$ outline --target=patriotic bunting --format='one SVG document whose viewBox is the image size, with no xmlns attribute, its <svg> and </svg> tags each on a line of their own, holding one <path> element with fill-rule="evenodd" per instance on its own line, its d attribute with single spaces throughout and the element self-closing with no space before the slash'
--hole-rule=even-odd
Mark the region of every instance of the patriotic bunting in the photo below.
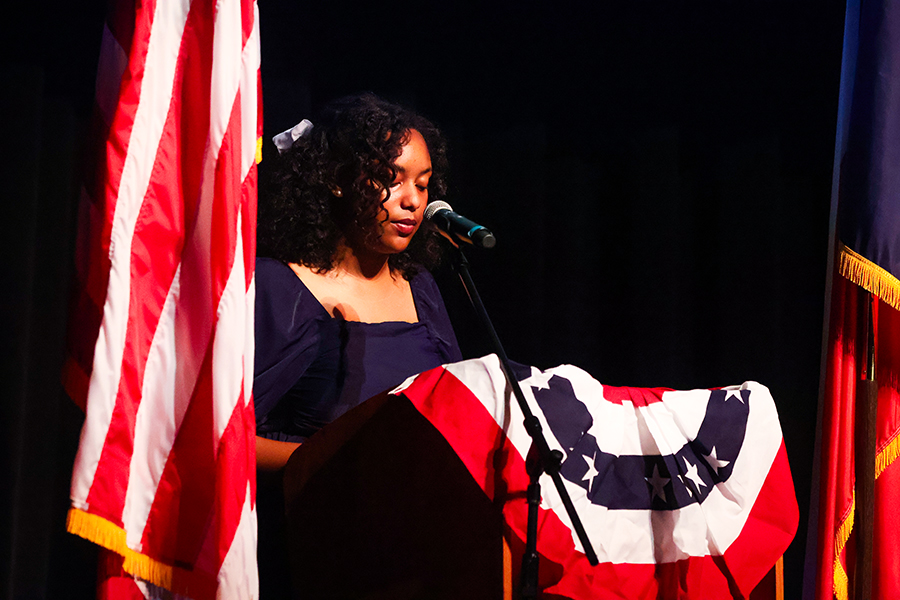
<svg viewBox="0 0 900 600">
<path fill-rule="evenodd" d="M 542 372 L 532 367 L 519 368 L 518 378 L 532 410 L 540 420 L 550 446 L 563 452 L 562 476 L 601 563 L 590 567 L 550 478 L 544 475 L 537 547 L 541 556 L 540 587 L 548 597 L 713 600 L 748 596 L 784 552 L 796 533 L 798 509 L 776 410 L 768 389 L 758 383 L 712 390 L 681 391 L 603 386 L 577 367 L 563 366 Z M 440 431 L 490 499 L 502 502 L 511 547 L 521 552 L 525 538 L 527 507 L 524 496 L 528 481 L 524 461 L 531 444 L 519 407 L 512 398 L 495 355 L 441 367 L 411 378 L 393 392 L 404 396 Z"/>
</svg>

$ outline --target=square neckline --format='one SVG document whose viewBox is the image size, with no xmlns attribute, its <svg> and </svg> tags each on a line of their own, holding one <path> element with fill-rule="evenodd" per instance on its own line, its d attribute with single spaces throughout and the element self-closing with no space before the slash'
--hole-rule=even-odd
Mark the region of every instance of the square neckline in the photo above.
<svg viewBox="0 0 900 600">
<path fill-rule="evenodd" d="M 417 277 L 409 280 L 411 294 L 416 315 L 416 321 L 391 320 L 374 322 L 356 320 L 352 320 L 336 317 L 329 312 L 314 293 L 310 289 L 289 264 L 282 261 L 277 261 L 289 270 L 294 278 L 300 286 L 312 299 L 317 305 L 319 310 L 332 321 L 340 323 L 355 323 L 372 326 L 390 324 L 423 325 L 421 314 L 421 306 L 413 282 Z"/>
</svg>

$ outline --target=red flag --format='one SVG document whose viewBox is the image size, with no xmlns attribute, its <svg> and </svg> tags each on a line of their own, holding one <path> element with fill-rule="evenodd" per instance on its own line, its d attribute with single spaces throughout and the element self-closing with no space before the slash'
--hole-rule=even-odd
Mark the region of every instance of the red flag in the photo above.
<svg viewBox="0 0 900 600">
<path fill-rule="evenodd" d="M 854 460 L 858 444 L 854 434 L 857 391 L 863 369 L 859 350 L 865 343 L 858 335 L 860 320 L 866 318 L 865 306 L 868 302 L 863 289 L 837 274 L 833 284 L 829 346 L 826 366 L 821 443 L 816 594 L 818 600 L 845 600 L 851 596 L 850 577 L 854 564 L 857 485 Z M 872 599 L 900 598 L 900 550 L 897 546 L 900 530 L 895 504 L 900 495 L 900 465 L 895 463 L 900 446 L 900 312 L 882 301 L 875 304 L 874 318 L 878 391 L 877 436 L 875 440 L 876 460 L 873 585 Z"/>
<path fill-rule="evenodd" d="M 563 366 L 542 372 L 532 367 L 518 374 L 524 393 L 552 448 L 564 453 L 560 473 L 601 563 L 591 567 L 548 475 L 541 478 L 542 500 L 538 524 L 537 551 L 541 557 L 539 583 L 544 596 L 556 598 L 617 598 L 633 600 L 721 600 L 746 597 L 775 564 L 793 538 L 799 514 L 774 401 L 765 386 L 752 382 L 723 389 L 682 391 L 603 386 L 578 368 Z M 410 379 L 394 392 L 405 396 L 445 438 L 481 488 L 495 504 L 502 506 L 510 546 L 521 558 L 527 521 L 525 458 L 531 445 L 518 404 L 512 400 L 496 356 L 442 366 Z"/>
<path fill-rule="evenodd" d="M 895 460 L 900 452 L 900 273 L 900 213 L 897 202 L 900 186 L 897 174 L 900 149 L 900 6 L 893 2 L 848 0 L 847 8 L 832 208 L 834 261 L 822 395 L 819 458 L 819 490 L 814 490 L 812 514 L 818 513 L 815 560 L 815 590 L 808 588 L 806 598 L 847 600 L 852 595 L 860 508 L 858 501 L 864 482 L 857 475 L 854 458 L 863 451 L 856 433 L 858 390 L 866 373 L 865 358 L 868 344 L 862 333 L 867 329 L 867 311 L 872 296 L 875 364 L 878 410 L 875 440 L 875 474 L 874 489 L 874 519 L 872 600 L 900 598 L 900 524 L 895 505 L 900 496 L 900 467 Z"/>
<path fill-rule="evenodd" d="M 98 79 L 95 130 L 104 142 L 82 196 L 77 264 L 77 290 L 70 320 L 69 357 L 64 375 L 67 391 L 87 412 L 73 474 L 68 529 L 122 556 L 124 570 L 139 579 L 194 598 L 256 598 L 255 429 L 252 401 L 253 316 L 256 203 L 256 158 L 261 125 L 259 102 L 259 35 L 257 6 L 253 0 L 155 0 L 118 3 L 105 29 Z"/>
</svg>

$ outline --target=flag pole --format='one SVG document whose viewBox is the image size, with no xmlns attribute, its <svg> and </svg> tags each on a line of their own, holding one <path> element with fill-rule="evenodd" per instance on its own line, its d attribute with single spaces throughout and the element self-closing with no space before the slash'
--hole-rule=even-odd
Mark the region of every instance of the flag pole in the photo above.
<svg viewBox="0 0 900 600">
<path fill-rule="evenodd" d="M 872 587 L 872 568 L 874 524 L 874 498 L 877 422 L 877 385 L 875 367 L 875 343 L 873 311 L 873 305 L 876 300 L 872 294 L 859 290 L 865 298 L 867 319 L 860 319 L 860 335 L 858 339 L 865 339 L 864 372 L 857 388 L 856 417 L 856 441 L 858 445 L 855 454 L 855 482 L 858 499 L 856 513 L 858 521 L 857 534 L 857 547 L 854 570 L 854 600 L 870 600 Z"/>
</svg>

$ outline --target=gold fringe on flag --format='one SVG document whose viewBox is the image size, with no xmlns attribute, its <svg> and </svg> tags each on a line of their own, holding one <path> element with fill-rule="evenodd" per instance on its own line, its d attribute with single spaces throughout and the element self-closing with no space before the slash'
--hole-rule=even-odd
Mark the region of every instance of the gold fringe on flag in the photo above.
<svg viewBox="0 0 900 600">
<path fill-rule="evenodd" d="M 835 536 L 834 553 L 833 580 L 833 589 L 834 595 L 837 600 L 848 600 L 849 596 L 849 579 L 840 557 L 849 538 L 854 525 L 855 509 L 855 491 L 852 497 L 850 509 L 847 516 L 842 522 Z"/>
<path fill-rule="evenodd" d="M 852 532 L 855 518 L 855 491 L 852 497 L 851 506 L 847 516 L 842 522 L 835 536 L 834 552 L 833 589 L 834 595 L 837 600 L 849 600 L 849 579 L 840 557 Z M 900 454 L 900 435 L 898 435 L 881 451 L 876 456 L 875 474 L 876 480 L 881 474 Z"/>
<path fill-rule="evenodd" d="M 839 245 L 840 254 L 839 265 L 839 270 L 842 275 L 857 285 L 870 292 L 895 309 L 900 311 L 900 280 L 881 267 L 840 243 Z"/>
<path fill-rule="evenodd" d="M 880 476 L 883 471 L 895 461 L 900 454 L 900 435 L 896 435 L 876 456 L 875 475 L 876 479 Z"/>
<path fill-rule="evenodd" d="M 126 533 L 123 529 L 104 518 L 72 507 L 67 514 L 67 531 L 79 536 L 120 555 L 124 558 L 123 569 L 132 576 L 181 595 L 193 598 L 210 598 L 215 596 L 216 581 L 211 578 L 205 582 L 198 579 L 198 574 L 175 566 L 169 565 L 133 550 L 126 545 Z"/>
</svg>

